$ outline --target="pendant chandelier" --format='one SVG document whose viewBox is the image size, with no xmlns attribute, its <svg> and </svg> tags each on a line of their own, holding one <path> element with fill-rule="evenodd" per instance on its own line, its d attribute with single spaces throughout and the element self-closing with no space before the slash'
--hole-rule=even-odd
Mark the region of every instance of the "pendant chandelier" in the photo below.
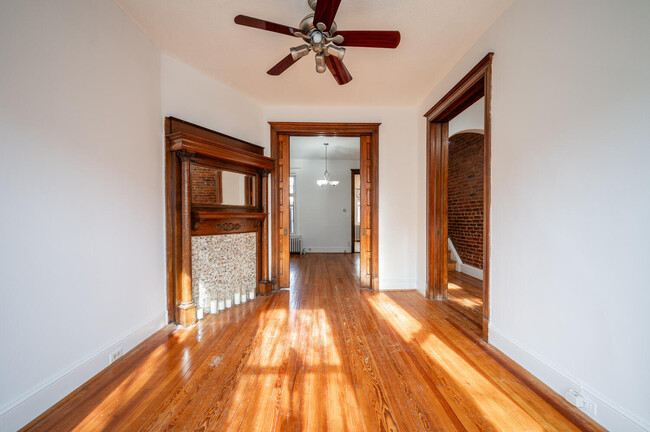
<svg viewBox="0 0 650 432">
<path fill-rule="evenodd" d="M 327 157 L 327 151 L 329 143 L 324 143 L 325 149 L 325 169 L 323 179 L 320 179 L 316 181 L 318 186 L 323 187 L 328 186 L 326 185 L 334 186 L 338 185 L 340 181 L 336 180 L 330 180 L 330 176 L 327 167 L 328 158 Z"/>
</svg>

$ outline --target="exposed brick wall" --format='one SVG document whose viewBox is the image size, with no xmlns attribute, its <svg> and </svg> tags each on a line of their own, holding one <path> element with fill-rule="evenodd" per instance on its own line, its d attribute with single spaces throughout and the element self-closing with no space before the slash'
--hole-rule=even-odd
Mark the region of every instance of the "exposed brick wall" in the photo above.
<svg viewBox="0 0 650 432">
<path fill-rule="evenodd" d="M 192 203 L 213 204 L 217 203 L 217 175 L 216 170 L 210 168 L 198 166 L 193 164 L 191 166 L 191 171 Z"/>
<path fill-rule="evenodd" d="M 472 133 L 459 133 L 449 139 L 448 211 L 448 235 L 451 239 L 463 263 L 482 269 L 483 265 L 483 181 L 484 139 L 482 134 Z"/>
</svg>

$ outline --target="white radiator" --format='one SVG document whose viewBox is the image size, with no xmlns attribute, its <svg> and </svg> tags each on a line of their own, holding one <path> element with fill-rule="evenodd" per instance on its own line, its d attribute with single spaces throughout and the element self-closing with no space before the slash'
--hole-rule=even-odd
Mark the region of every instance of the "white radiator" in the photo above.
<svg viewBox="0 0 650 432">
<path fill-rule="evenodd" d="M 299 255 L 302 251 L 302 240 L 300 236 L 294 236 L 290 237 L 290 253 L 299 253 Z"/>
</svg>

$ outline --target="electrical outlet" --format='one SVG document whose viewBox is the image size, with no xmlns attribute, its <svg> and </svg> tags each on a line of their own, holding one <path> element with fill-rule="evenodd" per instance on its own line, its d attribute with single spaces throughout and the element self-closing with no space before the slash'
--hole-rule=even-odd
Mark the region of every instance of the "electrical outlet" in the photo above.
<svg viewBox="0 0 650 432">
<path fill-rule="evenodd" d="M 113 363 L 123 355 L 122 347 L 120 347 L 112 353 L 110 354 L 109 359 L 109 363 L 111 364 Z"/>
<path fill-rule="evenodd" d="M 569 389 L 566 394 L 565 397 L 570 403 L 578 408 L 592 417 L 596 416 L 596 405 L 594 401 L 586 397 L 579 391 L 573 389 Z"/>
<path fill-rule="evenodd" d="M 596 404 L 594 401 L 583 396 L 583 407 L 580 409 L 592 417 L 595 417 L 596 413 Z"/>
</svg>

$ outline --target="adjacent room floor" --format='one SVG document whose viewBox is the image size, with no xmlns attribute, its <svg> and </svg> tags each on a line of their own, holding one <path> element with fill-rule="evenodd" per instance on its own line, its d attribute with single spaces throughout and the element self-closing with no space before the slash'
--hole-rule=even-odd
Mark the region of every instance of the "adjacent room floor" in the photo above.
<svg viewBox="0 0 650 432">
<path fill-rule="evenodd" d="M 483 292 L 482 281 L 466 274 L 456 271 L 448 271 L 448 294 L 450 305 L 467 318 L 468 322 L 466 324 L 467 329 L 480 336 L 482 332 L 481 325 L 483 302 Z"/>
<path fill-rule="evenodd" d="M 191 328 L 166 327 L 38 419 L 29 430 L 201 430 L 278 431 L 295 430 L 334 431 L 435 431 L 480 430 L 545 431 L 602 430 L 508 359 L 477 338 L 476 296 L 456 296 L 450 285 L 451 301 L 429 301 L 416 291 L 374 293 L 358 287 L 356 254 L 329 254 L 292 257 L 292 287 L 208 318 Z"/>
</svg>

